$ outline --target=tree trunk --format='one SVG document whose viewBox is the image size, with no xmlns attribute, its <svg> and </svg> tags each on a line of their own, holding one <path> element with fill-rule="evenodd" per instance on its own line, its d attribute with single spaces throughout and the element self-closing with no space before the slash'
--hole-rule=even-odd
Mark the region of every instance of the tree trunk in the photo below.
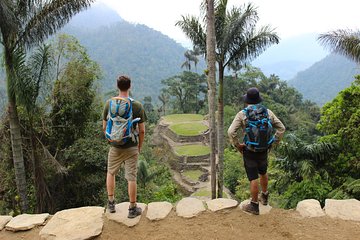
<svg viewBox="0 0 360 240">
<path fill-rule="evenodd" d="M 223 182 L 224 160 L 224 103 L 223 88 L 224 70 L 223 65 L 221 62 L 219 65 L 219 85 L 218 106 L 218 194 L 218 198 L 222 198 L 223 188 Z"/>
<path fill-rule="evenodd" d="M 216 125 L 215 121 L 216 93 L 216 65 L 215 49 L 216 45 L 215 28 L 214 0 L 207 0 L 207 28 L 206 41 L 207 63 L 208 73 L 207 77 L 208 83 L 208 94 L 210 126 L 210 144 L 211 150 L 210 154 L 211 172 L 211 183 L 212 199 L 216 198 Z"/>
<path fill-rule="evenodd" d="M 22 140 L 19 121 L 15 103 L 9 97 L 9 109 L 8 107 L 10 121 L 11 144 L 12 148 L 13 160 L 15 173 L 15 177 L 17 188 L 18 193 L 20 197 L 22 212 L 27 211 L 28 207 L 27 197 L 25 168 L 23 155 L 22 144 Z"/>
<path fill-rule="evenodd" d="M 9 49 L 5 49 L 5 62 L 7 81 L 8 105 L 8 112 L 10 121 L 10 125 L 11 143 L 13 159 L 15 175 L 15 179 L 18 193 L 20 198 L 21 208 L 22 206 L 22 213 L 28 210 L 27 192 L 26 185 L 26 178 L 24 160 L 23 154 L 22 143 L 21 129 L 18 116 L 16 104 L 16 99 L 15 94 L 12 88 L 14 84 L 12 57 L 11 51 Z"/>
</svg>

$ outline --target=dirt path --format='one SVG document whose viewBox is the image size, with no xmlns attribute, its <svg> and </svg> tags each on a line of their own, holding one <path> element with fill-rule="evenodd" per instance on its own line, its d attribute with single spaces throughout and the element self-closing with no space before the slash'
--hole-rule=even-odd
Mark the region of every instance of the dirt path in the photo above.
<svg viewBox="0 0 360 240">
<path fill-rule="evenodd" d="M 297 212 L 289 210 L 273 209 L 269 215 L 254 216 L 246 214 L 237 208 L 230 211 L 229 210 L 215 213 L 206 212 L 195 218 L 189 219 L 184 219 L 176 216 L 174 211 L 166 219 L 156 222 L 151 222 L 143 217 L 137 226 L 130 228 L 116 222 L 105 220 L 104 224 L 103 233 L 95 239 L 100 240 L 135 240 L 139 239 L 154 240 L 194 240 L 192 239 L 207 240 L 213 239 L 230 240 L 255 240 L 259 239 L 270 240 L 293 239 L 309 239 L 355 240 L 360 239 L 360 222 L 356 222 L 333 219 L 326 216 L 318 218 L 303 219 Z M 0 232 L 0 240 L 13 240 L 26 239 L 28 240 L 39 239 L 39 232 L 41 228 L 39 227 L 30 231 L 16 233 L 12 233 L 4 230 Z"/>
</svg>

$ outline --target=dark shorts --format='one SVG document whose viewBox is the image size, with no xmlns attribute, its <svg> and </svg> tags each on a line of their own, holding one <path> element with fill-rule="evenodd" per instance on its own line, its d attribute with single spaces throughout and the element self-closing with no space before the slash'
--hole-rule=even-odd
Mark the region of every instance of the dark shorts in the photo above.
<svg viewBox="0 0 360 240">
<path fill-rule="evenodd" d="M 243 155 L 244 165 L 248 179 L 251 181 L 259 178 L 259 174 L 263 175 L 267 173 L 268 159 L 268 153 L 267 151 L 261 152 L 254 152 L 247 149 L 245 149 Z"/>
</svg>

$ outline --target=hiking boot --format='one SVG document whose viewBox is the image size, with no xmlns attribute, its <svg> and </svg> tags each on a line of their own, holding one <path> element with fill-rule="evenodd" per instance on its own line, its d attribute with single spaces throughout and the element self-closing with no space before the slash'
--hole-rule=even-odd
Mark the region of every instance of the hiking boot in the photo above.
<svg viewBox="0 0 360 240">
<path fill-rule="evenodd" d="M 115 205 L 115 201 L 114 200 L 112 201 L 108 201 L 108 209 L 110 213 L 115 213 L 116 212 Z"/>
<path fill-rule="evenodd" d="M 259 197 L 259 202 L 263 205 L 268 205 L 268 201 L 269 193 L 266 193 L 266 194 L 262 192 L 261 193 Z"/>
<path fill-rule="evenodd" d="M 128 218 L 134 218 L 142 214 L 142 209 L 139 207 L 135 206 L 131 208 L 129 208 Z"/>
<path fill-rule="evenodd" d="M 259 205 L 258 203 L 250 202 L 250 203 L 243 206 L 242 209 L 243 211 L 248 212 L 255 215 L 259 215 Z"/>
</svg>

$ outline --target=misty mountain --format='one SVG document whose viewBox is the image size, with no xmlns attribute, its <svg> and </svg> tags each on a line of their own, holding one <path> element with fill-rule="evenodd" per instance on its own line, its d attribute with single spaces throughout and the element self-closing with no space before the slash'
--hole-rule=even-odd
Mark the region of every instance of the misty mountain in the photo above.
<svg viewBox="0 0 360 240">
<path fill-rule="evenodd" d="M 74 26 L 82 28 L 87 28 L 94 29 L 103 26 L 108 26 L 123 20 L 116 11 L 108 7 L 104 4 L 93 4 L 90 8 L 85 11 L 79 13 L 73 17 L 68 25 Z"/>
<path fill-rule="evenodd" d="M 186 49 L 172 39 L 158 31 L 141 24 L 133 24 L 121 19 L 121 17 L 116 18 L 113 10 L 101 4 L 98 12 L 98 5 L 94 5 L 93 8 L 82 13 L 65 27 L 62 32 L 75 36 L 87 50 L 92 59 L 99 63 L 103 71 L 103 78 L 100 83 L 102 92 L 106 92 L 116 89 L 116 79 L 119 74 L 125 74 L 131 77 L 133 81 L 133 93 L 135 98 L 142 98 L 145 96 L 151 96 L 156 101 L 161 88 L 161 80 L 168 78 L 182 72 L 181 66 L 185 59 L 184 54 Z M 105 19 L 101 26 L 95 27 L 91 23 L 105 15 L 114 16 L 111 18 Z M 196 67 L 200 73 L 204 68 L 203 62 Z"/>
<path fill-rule="evenodd" d="M 293 86 L 301 92 L 305 98 L 313 101 L 321 106 L 336 97 L 337 93 L 347 87 L 349 87 L 354 80 L 354 76 L 360 73 L 360 68 L 353 62 L 344 57 L 337 54 L 331 54 L 326 57 L 309 68 L 298 73 L 294 78 L 289 81 L 289 85 Z"/>
<path fill-rule="evenodd" d="M 258 67 L 267 75 L 274 74 L 279 76 L 283 80 L 288 80 L 294 78 L 297 73 L 306 69 L 318 61 L 325 57 L 328 53 L 322 46 L 318 44 L 317 40 L 318 34 L 313 33 L 311 34 L 306 34 L 279 41 L 280 43 L 269 48 L 265 52 L 252 62 L 252 65 Z"/>
</svg>

